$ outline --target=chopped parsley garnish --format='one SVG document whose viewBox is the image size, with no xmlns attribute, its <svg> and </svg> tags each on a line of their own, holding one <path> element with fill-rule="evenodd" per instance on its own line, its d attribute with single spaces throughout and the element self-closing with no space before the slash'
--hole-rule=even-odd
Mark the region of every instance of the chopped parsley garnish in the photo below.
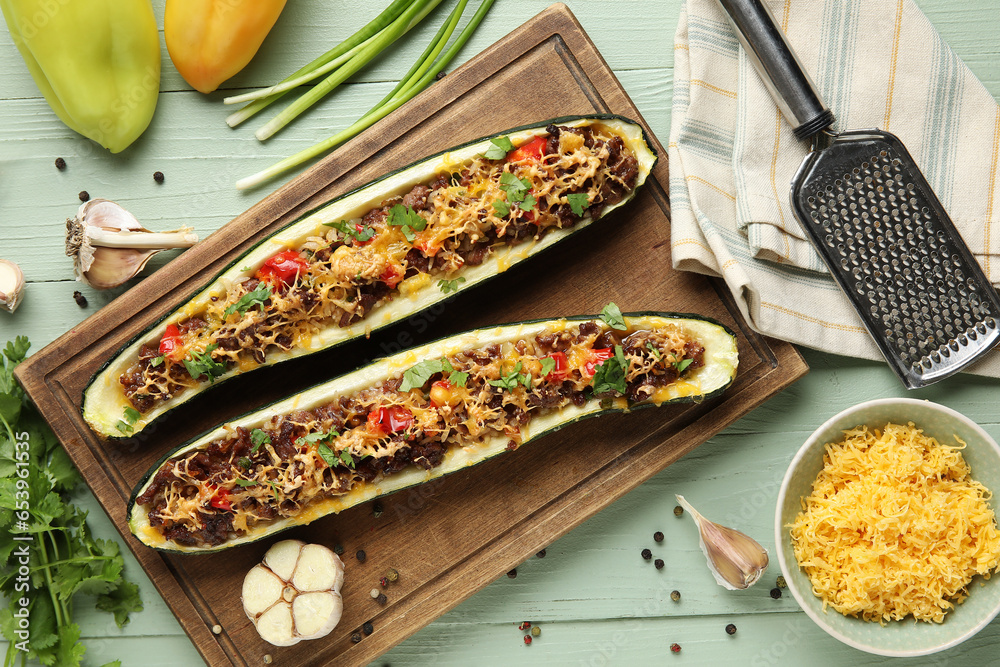
<svg viewBox="0 0 1000 667">
<path fill-rule="evenodd" d="M 454 386 L 465 387 L 468 379 L 469 373 L 462 371 L 453 371 L 449 374 L 448 381 Z"/>
<path fill-rule="evenodd" d="M 508 152 L 514 149 L 513 144 L 507 136 L 502 136 L 490 139 L 491 145 L 484 154 L 484 157 L 491 160 L 497 160 L 505 158 Z"/>
<path fill-rule="evenodd" d="M 241 297 L 238 301 L 226 308 L 222 317 L 227 318 L 234 313 L 239 312 L 240 316 L 256 305 L 263 306 L 268 299 L 272 296 L 272 286 L 268 283 L 263 283 L 256 288 Z"/>
<path fill-rule="evenodd" d="M 334 430 L 328 432 L 314 432 L 298 438 L 296 440 L 296 445 L 301 446 L 305 444 L 320 443 L 329 443 L 340 434 Z"/>
<path fill-rule="evenodd" d="M 124 415 L 123 420 L 118 421 L 115 426 L 118 431 L 125 434 L 130 435 L 134 432 L 134 426 L 137 421 L 141 417 L 141 413 L 132 407 L 126 407 L 124 410 Z"/>
<path fill-rule="evenodd" d="M 204 352 L 193 352 L 191 358 L 185 358 L 183 362 L 186 368 L 193 379 L 197 379 L 203 375 L 212 383 L 225 372 L 225 365 L 211 358 L 211 352 L 219 346 L 215 343 L 211 343 L 206 348 Z"/>
<path fill-rule="evenodd" d="M 236 479 L 234 483 L 242 488 L 255 486 L 259 483 L 255 480 L 241 479 Z"/>
<path fill-rule="evenodd" d="M 388 224 L 401 227 L 401 231 L 406 239 L 412 242 L 415 238 L 414 232 L 423 230 L 426 226 L 426 220 L 410 207 L 398 204 L 391 208 L 389 213 Z"/>
<path fill-rule="evenodd" d="M 164 363 L 165 359 L 165 355 L 159 355 L 151 360 L 150 364 L 154 367 L 157 367 Z"/>
<path fill-rule="evenodd" d="M 360 243 L 364 243 L 374 237 L 375 233 L 374 228 L 369 225 L 352 225 L 344 220 L 336 222 L 324 223 L 324 225 L 335 229 L 342 234 L 345 239 L 349 237 L 354 239 Z"/>
<path fill-rule="evenodd" d="M 600 318 L 612 328 L 618 330 L 628 330 L 619 307 L 614 302 L 610 302 L 601 310 Z"/>
<path fill-rule="evenodd" d="M 510 212 L 510 206 L 506 202 L 499 200 L 495 200 L 492 204 L 494 210 L 498 216 L 502 218 L 508 216 Z"/>
<path fill-rule="evenodd" d="M 575 193 L 567 195 L 567 199 L 573 213 L 578 216 L 582 217 L 589 202 L 589 195 L 585 193 Z"/>
<path fill-rule="evenodd" d="M 438 373 L 445 374 L 449 382 L 455 386 L 465 386 L 468 378 L 468 373 L 455 370 L 447 358 L 441 358 L 419 362 L 405 371 L 403 375 L 403 380 L 400 386 L 400 391 L 408 391 L 415 388 L 420 388 L 429 381 L 432 376 Z"/>
<path fill-rule="evenodd" d="M 657 360 L 662 360 L 662 354 L 658 348 L 650 341 L 646 341 L 646 347 L 653 353 Z"/>
<path fill-rule="evenodd" d="M 679 374 L 684 372 L 690 365 L 694 361 L 690 357 L 677 362 L 673 363 Z"/>
<path fill-rule="evenodd" d="M 596 395 L 613 391 L 623 395 L 627 392 L 625 377 L 625 369 L 627 365 L 621 345 L 615 345 L 615 355 L 597 366 L 593 379 L 593 390 Z"/>
<path fill-rule="evenodd" d="M 546 357 L 541 359 L 540 358 L 541 366 L 541 372 L 540 374 L 543 378 L 547 376 L 554 370 L 556 363 L 555 359 L 551 357 Z"/>
<path fill-rule="evenodd" d="M 509 202 L 519 203 L 523 201 L 531 187 L 530 181 L 516 177 L 513 173 L 505 172 L 501 175 L 500 184 L 500 189 L 506 192 Z"/>
<path fill-rule="evenodd" d="M 326 444 L 321 443 L 318 447 L 318 452 L 320 456 L 328 466 L 332 467 L 336 465 L 339 459 Z"/>
<path fill-rule="evenodd" d="M 268 434 L 263 431 L 264 430 L 254 428 L 251 432 L 250 437 L 253 446 L 250 453 L 255 453 L 263 444 L 270 444 L 271 440 Z"/>
<path fill-rule="evenodd" d="M 531 194 L 524 196 L 523 200 L 518 203 L 518 207 L 523 211 L 528 212 L 534 210 L 536 204 L 536 200 Z"/>
<path fill-rule="evenodd" d="M 340 460 L 347 466 L 353 469 L 356 465 L 354 460 L 350 453 L 346 448 L 340 452 Z"/>
<path fill-rule="evenodd" d="M 454 279 L 445 279 L 439 280 L 437 284 L 441 291 L 441 292 L 446 294 L 450 292 L 454 292 L 458 290 L 458 286 L 467 280 L 463 277 L 459 277 Z"/>
<path fill-rule="evenodd" d="M 488 384 L 511 392 L 518 384 L 522 384 L 526 388 L 530 388 L 532 382 L 532 378 L 531 374 L 527 374 L 521 373 L 522 367 L 522 362 L 518 362 L 510 373 L 503 375 L 497 380 L 490 380 Z"/>
</svg>

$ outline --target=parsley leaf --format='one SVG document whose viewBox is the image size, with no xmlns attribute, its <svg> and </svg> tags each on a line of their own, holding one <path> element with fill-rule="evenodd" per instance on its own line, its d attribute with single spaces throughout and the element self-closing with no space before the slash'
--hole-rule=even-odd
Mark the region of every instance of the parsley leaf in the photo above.
<svg viewBox="0 0 1000 667">
<path fill-rule="evenodd" d="M 593 379 L 593 390 L 595 394 L 614 392 L 624 395 L 627 390 L 625 379 L 625 370 L 627 366 L 622 347 L 616 344 L 614 356 L 606 360 L 596 367 Z"/>
<path fill-rule="evenodd" d="M 531 386 L 532 379 L 531 375 L 521 373 L 522 367 L 522 362 L 518 362 L 510 373 L 502 375 L 500 379 L 488 381 L 490 385 L 509 391 L 513 391 L 519 383 L 528 388 Z"/>
<path fill-rule="evenodd" d="M 186 368 L 193 379 L 197 379 L 203 375 L 212 383 L 225 372 L 226 368 L 224 364 L 212 359 L 211 352 L 218 348 L 218 344 L 212 343 L 206 347 L 205 352 L 194 352 L 190 358 L 185 358 L 183 362 Z"/>
<path fill-rule="evenodd" d="M 133 426 L 121 420 L 118 420 L 115 425 L 116 430 L 126 435 L 131 435 L 135 431 Z"/>
<path fill-rule="evenodd" d="M 531 195 L 526 195 L 523 200 L 518 203 L 518 207 L 523 211 L 528 212 L 534 210 L 537 202 L 535 198 Z"/>
<path fill-rule="evenodd" d="M 454 279 L 445 279 L 439 280 L 437 284 L 442 293 L 456 292 L 460 288 L 457 286 L 467 280 L 463 277 L 459 277 Z"/>
<path fill-rule="evenodd" d="M 491 145 L 484 154 L 484 157 L 491 160 L 497 160 L 505 158 L 507 154 L 515 147 L 507 136 L 502 136 L 491 139 Z"/>
<path fill-rule="evenodd" d="M 469 373 L 462 371 L 452 371 L 449 376 L 448 381 L 454 386 L 465 387 L 468 379 Z"/>
<path fill-rule="evenodd" d="M 427 360 L 414 365 L 405 371 L 403 375 L 403 380 L 400 386 L 400 391 L 408 391 L 415 388 L 422 387 L 434 374 L 444 372 L 451 368 L 450 363 L 445 359 L 439 359 Z M 449 363 L 447 367 L 443 364 Z"/>
<path fill-rule="evenodd" d="M 623 316 L 618 306 L 614 302 L 610 302 L 601 310 L 600 318 L 612 328 L 618 330 L 627 330 Z"/>
<path fill-rule="evenodd" d="M 239 300 L 227 307 L 223 314 L 224 319 L 237 312 L 242 316 L 250 309 L 256 305 L 263 307 L 265 303 L 273 294 L 271 284 L 266 282 L 260 284 L 257 288 L 243 295 Z"/>
<path fill-rule="evenodd" d="M 510 206 L 506 202 L 499 200 L 492 202 L 492 206 L 497 215 L 502 218 L 508 216 L 510 212 Z"/>
<path fill-rule="evenodd" d="M 336 465 L 338 458 L 326 444 L 320 443 L 317 449 L 320 456 L 328 466 L 332 467 Z"/>
<path fill-rule="evenodd" d="M 690 357 L 677 362 L 673 363 L 679 374 L 684 372 L 690 365 L 694 361 Z"/>
<path fill-rule="evenodd" d="M 301 446 L 308 443 L 328 443 L 340 434 L 334 430 L 327 432 L 314 432 L 298 438 L 296 440 L 296 445 Z"/>
<path fill-rule="evenodd" d="M 541 370 L 540 375 L 543 379 L 550 374 L 554 370 L 556 363 L 555 359 L 551 357 L 545 357 L 540 359 L 541 365 Z"/>
<path fill-rule="evenodd" d="M 245 479 L 236 479 L 235 482 L 236 485 L 242 487 L 240 488 L 245 488 L 257 485 L 259 483 L 255 480 Z"/>
<path fill-rule="evenodd" d="M 391 208 L 389 213 L 388 224 L 401 227 L 401 231 L 406 239 L 412 242 L 415 238 L 414 231 L 422 231 L 426 226 L 426 220 L 410 207 L 398 204 Z"/>
<path fill-rule="evenodd" d="M 375 229 L 369 225 L 354 225 L 344 220 L 336 222 L 324 223 L 324 226 L 332 227 L 342 234 L 345 240 L 351 237 L 361 244 L 368 241 L 375 236 Z"/>
<path fill-rule="evenodd" d="M 516 203 L 523 201 L 531 186 L 531 182 L 526 179 L 522 179 L 509 172 L 504 172 L 501 176 L 500 183 L 501 181 L 500 189 L 507 193 L 508 201 Z"/>
<path fill-rule="evenodd" d="M 134 432 L 134 426 L 137 421 L 141 417 L 141 413 L 132 407 L 128 405 L 124 410 L 124 415 L 123 420 L 119 420 L 115 425 L 117 430 L 123 434 L 130 435 Z"/>
<path fill-rule="evenodd" d="M 256 428 L 251 431 L 250 438 L 253 445 L 250 453 L 255 453 L 263 444 L 270 444 L 271 440 L 269 434 L 258 428 Z"/>
<path fill-rule="evenodd" d="M 653 353 L 657 360 L 661 360 L 663 355 L 657 347 L 650 341 L 646 341 L 646 347 Z"/>
<path fill-rule="evenodd" d="M 589 195 L 585 193 L 575 193 L 567 195 L 567 199 L 573 213 L 578 216 L 582 217 L 589 202 Z"/>
<path fill-rule="evenodd" d="M 164 363 L 165 359 L 166 359 L 165 355 L 159 355 L 151 360 L 150 364 L 154 367 L 157 367 Z"/>
<path fill-rule="evenodd" d="M 340 460 L 347 466 L 353 469 L 356 464 L 353 458 L 348 450 L 345 449 L 340 452 Z"/>
</svg>

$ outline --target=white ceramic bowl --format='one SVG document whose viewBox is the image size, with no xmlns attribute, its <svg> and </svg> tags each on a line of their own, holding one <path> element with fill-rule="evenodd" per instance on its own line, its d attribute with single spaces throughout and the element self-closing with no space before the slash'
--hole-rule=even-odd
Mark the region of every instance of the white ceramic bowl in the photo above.
<svg viewBox="0 0 1000 667">
<path fill-rule="evenodd" d="M 926 655 L 952 647 L 971 637 L 988 624 L 1000 611 L 1000 573 L 986 580 L 978 576 L 969 584 L 969 597 L 947 613 L 942 624 L 904 620 L 881 625 L 842 615 L 831 607 L 824 613 L 821 599 L 813 594 L 809 579 L 796 562 L 787 525 L 792 523 L 801 509 L 800 499 L 810 494 L 813 482 L 823 467 L 824 444 L 843 440 L 843 431 L 861 425 L 880 427 L 889 422 L 906 424 L 910 422 L 943 444 L 954 444 L 953 435 L 957 435 L 968 445 L 962 454 L 971 468 L 973 478 L 995 493 L 990 506 L 997 512 L 1000 499 L 1000 446 L 978 425 L 963 415 L 949 408 L 924 400 L 892 398 L 865 402 L 835 415 L 815 431 L 796 454 L 785 475 L 778 497 L 775 521 L 775 535 L 779 563 L 789 589 L 803 610 L 828 634 L 853 647 L 878 655 L 901 657 Z"/>
</svg>

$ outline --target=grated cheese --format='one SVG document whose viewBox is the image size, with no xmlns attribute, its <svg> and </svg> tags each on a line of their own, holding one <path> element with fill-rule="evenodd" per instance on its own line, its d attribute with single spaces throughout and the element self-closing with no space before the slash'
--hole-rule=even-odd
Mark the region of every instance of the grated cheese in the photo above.
<svg viewBox="0 0 1000 667">
<path fill-rule="evenodd" d="M 993 511 L 988 504 L 991 492 L 973 479 L 961 452 L 966 444 L 957 438 L 958 446 L 942 445 L 910 423 L 906 426 L 888 423 L 882 430 L 859 427 L 846 432 L 843 442 L 827 444 L 823 470 L 814 482 L 811 495 L 802 499 L 802 510 L 790 528 L 796 560 L 811 580 L 814 594 L 822 598 L 824 612 L 829 605 L 840 613 L 882 623 L 911 616 L 921 621 L 942 623 L 946 612 L 968 596 L 967 587 L 976 573 L 988 578 L 1000 565 L 1000 540 Z"/>
</svg>

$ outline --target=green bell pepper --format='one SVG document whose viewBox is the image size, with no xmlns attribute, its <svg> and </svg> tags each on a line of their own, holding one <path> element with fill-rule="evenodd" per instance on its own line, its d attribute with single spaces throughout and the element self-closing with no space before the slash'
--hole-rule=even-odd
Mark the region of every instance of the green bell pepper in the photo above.
<svg viewBox="0 0 1000 667">
<path fill-rule="evenodd" d="M 37 85 L 52 109 L 67 126 L 116 153 L 130 145 L 148 126 L 156 106 L 160 73 L 160 47 L 156 21 L 149 0 L 0 0 L 0 6 L 15 44 L 21 53 Z"/>
</svg>

